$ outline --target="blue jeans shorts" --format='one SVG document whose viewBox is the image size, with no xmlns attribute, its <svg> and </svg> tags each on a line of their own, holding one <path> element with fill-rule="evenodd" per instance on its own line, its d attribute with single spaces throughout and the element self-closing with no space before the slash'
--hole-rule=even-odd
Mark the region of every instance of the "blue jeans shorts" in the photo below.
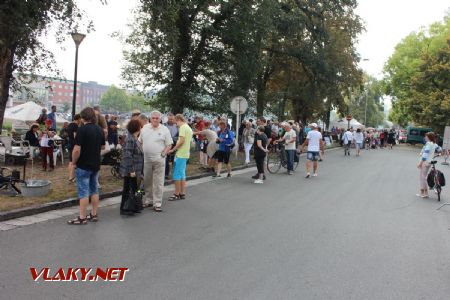
<svg viewBox="0 0 450 300">
<path fill-rule="evenodd" d="M 76 175 L 78 195 L 79 199 L 89 198 L 88 197 L 99 193 L 98 190 L 98 171 L 96 172 L 91 171 L 78 168 L 76 170 Z"/>
<path fill-rule="evenodd" d="M 321 157 L 320 156 L 319 152 L 313 151 L 308 151 L 307 154 L 307 159 L 311 161 L 319 161 L 317 160 Z"/>
<path fill-rule="evenodd" d="M 189 159 L 184 158 L 180 158 L 176 157 L 174 162 L 173 177 L 172 179 L 175 181 L 184 180 L 186 179 L 186 168 L 187 160 Z"/>
</svg>

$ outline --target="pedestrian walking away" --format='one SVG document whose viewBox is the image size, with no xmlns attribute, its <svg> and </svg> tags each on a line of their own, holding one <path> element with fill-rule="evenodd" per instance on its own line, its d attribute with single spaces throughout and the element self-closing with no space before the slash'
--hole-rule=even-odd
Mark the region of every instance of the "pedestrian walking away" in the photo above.
<svg viewBox="0 0 450 300">
<path fill-rule="evenodd" d="M 350 149 L 353 139 L 353 135 L 349 127 L 346 132 L 343 134 L 342 139 L 344 147 L 345 156 L 350 156 Z"/>
<path fill-rule="evenodd" d="M 158 212 L 162 210 L 162 203 L 164 182 L 166 162 L 166 157 L 172 146 L 173 141 L 169 129 L 160 123 L 162 114 L 158 111 L 153 111 L 150 116 L 151 120 L 150 124 L 145 125 L 141 130 L 139 140 L 142 144 L 144 160 L 144 187 L 145 191 L 144 206 L 145 207 L 153 206 L 153 209 Z"/>
<path fill-rule="evenodd" d="M 172 178 L 175 183 L 175 193 L 168 199 L 171 201 L 185 199 L 186 195 L 186 168 L 187 162 L 190 156 L 190 147 L 193 135 L 192 129 L 187 125 L 186 120 L 183 115 L 177 114 L 175 117 L 176 122 L 179 129 L 179 135 L 177 143 L 174 148 L 170 149 L 169 153 L 176 153 L 174 165 L 173 178 Z"/>
<path fill-rule="evenodd" d="M 78 225 L 87 224 L 88 221 L 98 222 L 98 213 L 97 211 L 99 202 L 98 181 L 98 174 L 100 169 L 101 159 L 101 151 L 105 146 L 105 137 L 100 127 L 96 123 L 96 117 L 93 108 L 87 107 L 82 110 L 80 114 L 83 124 L 77 131 L 75 145 L 72 154 L 72 162 L 76 169 L 76 177 L 78 194 L 80 206 L 80 212 L 78 218 L 67 221 L 71 225 Z M 91 201 L 92 209 L 89 215 L 87 215 L 87 208 L 89 204 L 89 200 Z"/>
<path fill-rule="evenodd" d="M 356 156 L 360 156 L 360 152 L 363 147 L 364 137 L 364 135 L 360 128 L 358 128 L 354 134 L 353 137 L 355 143 L 356 151 Z"/>
<path fill-rule="evenodd" d="M 320 157 L 320 151 L 324 156 L 324 143 L 322 138 L 322 134 L 318 130 L 318 125 L 315 123 L 311 123 L 309 126 L 311 129 L 308 134 L 304 143 L 302 146 L 302 152 L 305 146 L 307 149 L 306 173 L 306 178 L 310 178 L 311 174 L 310 171 L 312 162 L 313 166 L 313 176 L 316 177 L 318 176 L 318 160 Z"/>
<path fill-rule="evenodd" d="M 120 207 L 120 213 L 123 215 L 132 215 L 141 211 L 141 207 L 136 201 L 135 196 L 143 176 L 143 172 L 144 158 L 141 144 L 138 140 L 141 129 L 141 124 L 139 120 L 133 118 L 127 125 L 128 132 L 123 149 L 120 169 L 120 173 L 123 177 L 123 184 L 122 197 Z"/>
</svg>

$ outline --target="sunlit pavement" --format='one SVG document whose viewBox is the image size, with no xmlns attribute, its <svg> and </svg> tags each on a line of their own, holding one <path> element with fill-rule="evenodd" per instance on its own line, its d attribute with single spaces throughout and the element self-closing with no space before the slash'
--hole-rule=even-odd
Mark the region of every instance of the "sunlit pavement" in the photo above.
<svg viewBox="0 0 450 300">
<path fill-rule="evenodd" d="M 437 211 L 440 205 L 433 194 L 429 200 L 415 197 L 418 181 L 418 149 L 402 147 L 392 150 L 364 151 L 361 157 L 345 157 L 340 149 L 327 153 L 324 162 L 320 163 L 319 178 L 304 179 L 304 157 L 294 176 L 282 174 L 268 175 L 265 185 L 255 185 L 250 178 L 252 172 L 241 172 L 230 179 L 224 178 L 216 180 L 204 179 L 189 187 L 187 200 L 163 203 L 164 212 L 159 214 L 149 210 L 133 218 L 119 216 L 117 199 L 111 199 L 99 212 L 100 221 L 83 226 L 69 226 L 64 223 L 77 209 L 47 213 L 47 219 L 28 220 L 28 224 L 10 224 L 11 228 L 0 231 L 0 298 L 5 299 L 448 299 L 450 294 L 450 205 Z M 97 268 L 121 267 L 130 269 L 123 282 L 57 282 L 33 281 L 29 267 L 41 268 L 48 267 L 55 272 L 60 268 L 79 267 Z M 439 165 L 449 181 L 450 167 Z M 444 188 L 443 201 L 450 200 L 448 189 Z"/>
</svg>

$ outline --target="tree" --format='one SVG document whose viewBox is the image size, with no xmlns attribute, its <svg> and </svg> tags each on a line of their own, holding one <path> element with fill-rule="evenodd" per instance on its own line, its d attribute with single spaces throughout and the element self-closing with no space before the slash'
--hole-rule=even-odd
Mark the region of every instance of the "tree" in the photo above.
<svg viewBox="0 0 450 300">
<path fill-rule="evenodd" d="M 72 30 L 80 26 L 85 27 L 88 32 L 93 27 L 90 22 L 83 25 L 82 20 L 83 13 L 78 9 L 74 0 L 30 0 L 26 1 L 6 0 L 0 1 L 0 128 L 3 124 L 3 118 L 5 109 L 9 94 L 11 88 L 18 88 L 18 81 L 14 80 L 13 73 L 22 74 L 36 74 L 41 70 L 48 70 L 58 75 L 55 62 L 52 53 L 45 49 L 44 45 L 39 41 L 39 37 L 48 33 L 50 25 L 55 25 L 56 31 L 56 37 L 58 41 L 62 41 L 68 34 Z"/>
<path fill-rule="evenodd" d="M 375 77 L 365 76 L 365 83 L 351 93 L 351 97 L 347 97 L 348 112 L 356 119 L 368 127 L 376 127 L 383 124 L 384 118 L 384 107 L 382 103 L 383 91 L 382 85 Z"/>
<path fill-rule="evenodd" d="M 130 101 L 128 96 L 124 90 L 120 89 L 113 85 L 101 96 L 100 104 L 101 108 L 106 111 L 113 112 L 126 112 L 130 111 Z"/>
<path fill-rule="evenodd" d="M 443 22 L 434 23 L 428 28 L 410 34 L 397 45 L 393 54 L 389 59 L 384 69 L 385 75 L 384 80 L 385 92 L 392 97 L 393 107 L 389 119 L 403 126 L 413 123 L 429 127 L 439 132 L 443 131 L 444 126 L 449 124 L 449 77 L 450 15 L 446 15 Z"/>
</svg>

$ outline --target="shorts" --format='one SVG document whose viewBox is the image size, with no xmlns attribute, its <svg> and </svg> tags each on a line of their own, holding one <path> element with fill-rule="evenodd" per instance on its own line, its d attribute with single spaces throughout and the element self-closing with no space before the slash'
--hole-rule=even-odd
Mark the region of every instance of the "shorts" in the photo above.
<svg viewBox="0 0 450 300">
<path fill-rule="evenodd" d="M 217 158 L 219 163 L 223 163 L 228 164 L 229 162 L 231 152 L 219 151 L 216 152 Z"/>
<path fill-rule="evenodd" d="M 186 178 L 186 170 L 187 160 L 189 159 L 175 157 L 173 172 L 172 179 L 175 181 L 185 180 Z"/>
<path fill-rule="evenodd" d="M 88 198 L 88 197 L 99 193 L 98 190 L 98 173 L 100 172 L 96 171 L 97 172 L 77 168 L 76 171 L 76 176 L 78 195 L 79 199 Z"/>
<path fill-rule="evenodd" d="M 317 160 L 321 157 L 320 156 L 319 152 L 315 151 L 308 151 L 307 154 L 307 159 L 311 161 L 319 161 Z"/>
<path fill-rule="evenodd" d="M 356 143 L 356 147 L 358 150 L 363 148 L 363 143 L 362 142 L 360 143 Z"/>
</svg>

